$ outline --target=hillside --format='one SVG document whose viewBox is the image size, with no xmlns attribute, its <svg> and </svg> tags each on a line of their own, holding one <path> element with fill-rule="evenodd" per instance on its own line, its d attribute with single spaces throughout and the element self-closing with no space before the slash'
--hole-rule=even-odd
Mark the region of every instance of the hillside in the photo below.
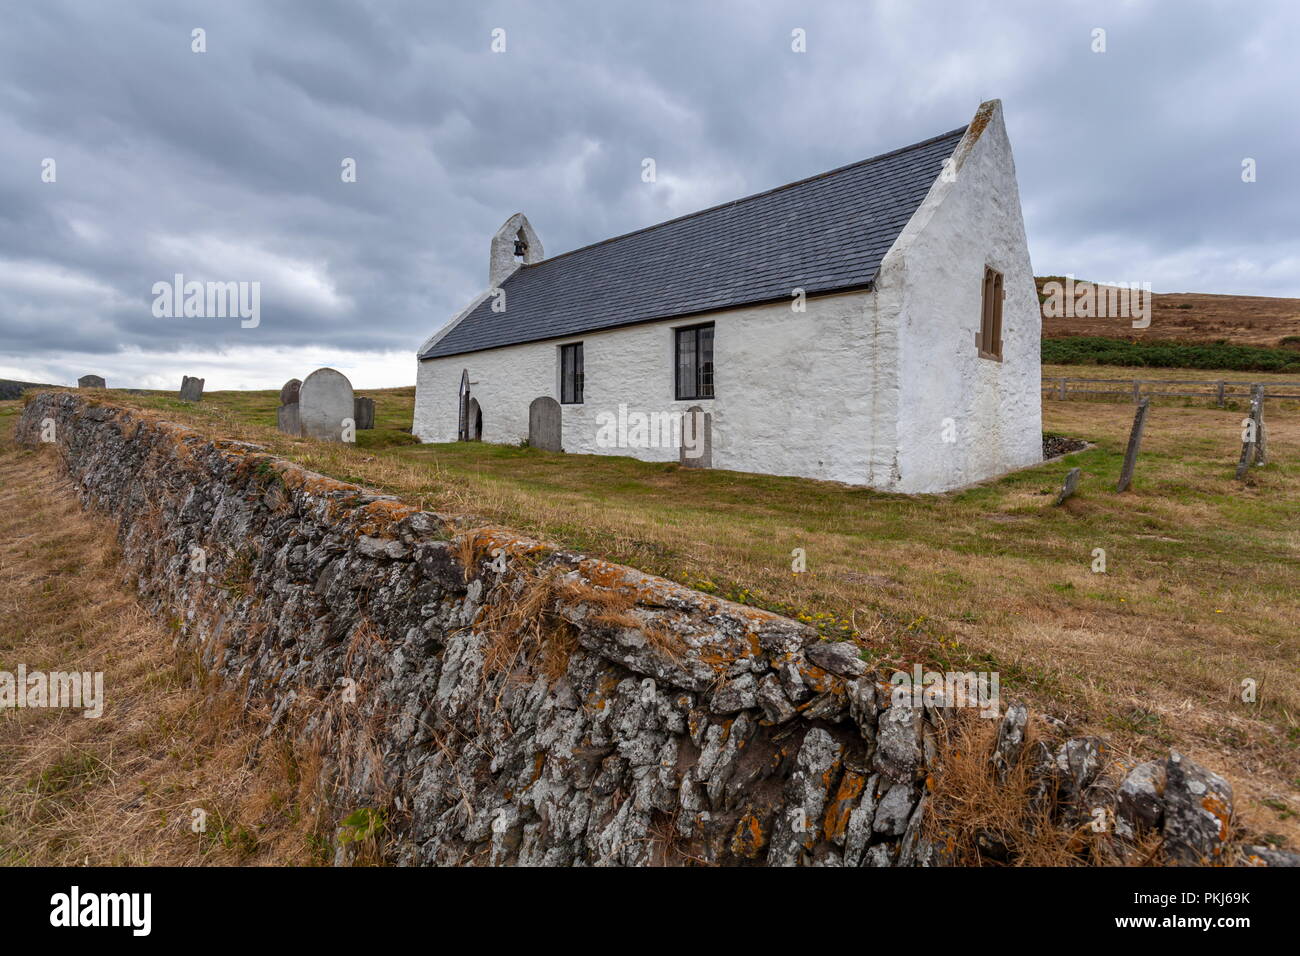
<svg viewBox="0 0 1300 956">
<path fill-rule="evenodd" d="M 1140 341 L 1170 341 L 1188 343 L 1210 343 L 1223 341 L 1229 344 L 1300 349 L 1300 299 L 1194 293 L 1154 293 L 1152 297 L 1151 325 L 1144 329 L 1134 329 L 1129 318 L 1049 317 L 1044 311 L 1043 338 L 1061 338 L 1082 336 L 1132 339 Z M 1043 284 L 1063 277 L 1037 276 L 1041 305 L 1044 301 Z"/>
</svg>

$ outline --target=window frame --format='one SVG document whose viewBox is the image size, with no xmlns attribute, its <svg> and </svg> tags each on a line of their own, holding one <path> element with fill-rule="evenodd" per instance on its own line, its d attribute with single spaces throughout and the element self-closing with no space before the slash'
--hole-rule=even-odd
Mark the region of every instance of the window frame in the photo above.
<svg viewBox="0 0 1300 956">
<path fill-rule="evenodd" d="M 676 401 L 696 401 L 713 400 L 716 396 L 716 362 L 715 358 L 716 338 L 715 322 L 673 328 L 673 347 L 672 354 L 674 374 L 674 395 Z M 694 376 L 689 392 L 683 390 L 682 344 L 685 336 L 689 336 Z M 709 332 L 708 362 L 702 362 L 701 334 L 705 331 Z M 707 374 L 708 382 L 703 381 Z M 707 373 L 703 368 L 707 364 Z M 707 388 L 708 394 L 702 394 Z"/>
<path fill-rule="evenodd" d="M 982 286 L 980 328 L 976 336 L 977 353 L 980 358 L 1001 362 L 1003 358 L 1003 319 L 1004 277 L 1002 272 L 986 265 Z"/>
<path fill-rule="evenodd" d="M 585 367 L 585 357 L 584 342 L 575 342 L 559 345 L 559 403 L 563 405 L 584 405 Z M 572 368 L 572 391 L 566 391 L 566 369 L 566 355 L 574 355 Z M 566 398 L 566 394 L 574 397 Z"/>
</svg>

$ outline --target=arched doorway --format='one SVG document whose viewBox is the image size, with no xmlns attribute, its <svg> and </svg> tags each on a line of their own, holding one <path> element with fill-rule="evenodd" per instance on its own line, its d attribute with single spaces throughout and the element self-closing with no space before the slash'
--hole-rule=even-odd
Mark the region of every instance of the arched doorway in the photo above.
<svg viewBox="0 0 1300 956">
<path fill-rule="evenodd" d="M 468 404 L 468 426 L 469 440 L 474 441 L 481 441 L 483 427 L 481 409 L 479 404 L 476 398 L 470 397 Z"/>
</svg>

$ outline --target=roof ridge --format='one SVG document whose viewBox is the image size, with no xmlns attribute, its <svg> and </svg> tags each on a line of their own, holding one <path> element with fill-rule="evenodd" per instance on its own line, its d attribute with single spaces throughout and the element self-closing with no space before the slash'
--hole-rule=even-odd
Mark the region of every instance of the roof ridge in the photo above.
<svg viewBox="0 0 1300 956">
<path fill-rule="evenodd" d="M 844 172 L 854 168 L 885 159 L 916 149 L 922 148 L 949 137 L 966 132 L 968 124 L 920 141 L 778 186 L 653 224 L 622 234 L 597 241 L 530 265 L 525 265 L 516 270 L 516 274 L 531 270 L 593 248 L 614 242 L 729 207 L 735 206 L 785 190 Z"/>
</svg>

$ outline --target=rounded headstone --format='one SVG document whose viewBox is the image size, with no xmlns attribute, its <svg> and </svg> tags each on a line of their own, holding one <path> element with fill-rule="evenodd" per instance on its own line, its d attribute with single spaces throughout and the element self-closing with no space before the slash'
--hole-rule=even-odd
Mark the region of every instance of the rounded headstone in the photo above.
<svg viewBox="0 0 1300 956">
<path fill-rule="evenodd" d="M 78 379 L 78 388 L 106 388 L 106 384 L 105 379 L 97 375 L 89 374 Z"/>
<path fill-rule="evenodd" d="M 328 367 L 315 370 L 301 384 L 298 401 L 300 425 L 304 436 L 326 441 L 343 442 L 345 422 L 352 422 L 354 413 L 354 394 L 349 380 L 337 370 Z"/>
<path fill-rule="evenodd" d="M 682 442 L 679 452 L 679 463 L 688 468 L 712 468 L 712 414 L 704 411 L 701 406 L 695 405 L 686 410 L 681 420 Z"/>
<path fill-rule="evenodd" d="M 282 387 L 280 391 L 280 405 L 286 405 L 299 402 L 299 395 L 301 384 L 300 380 L 293 378 L 286 382 Z"/>
<path fill-rule="evenodd" d="M 529 429 L 528 440 L 529 446 L 549 451 L 562 451 L 562 412 L 560 404 L 553 398 L 548 396 L 540 396 L 531 402 L 529 408 Z"/>
</svg>

